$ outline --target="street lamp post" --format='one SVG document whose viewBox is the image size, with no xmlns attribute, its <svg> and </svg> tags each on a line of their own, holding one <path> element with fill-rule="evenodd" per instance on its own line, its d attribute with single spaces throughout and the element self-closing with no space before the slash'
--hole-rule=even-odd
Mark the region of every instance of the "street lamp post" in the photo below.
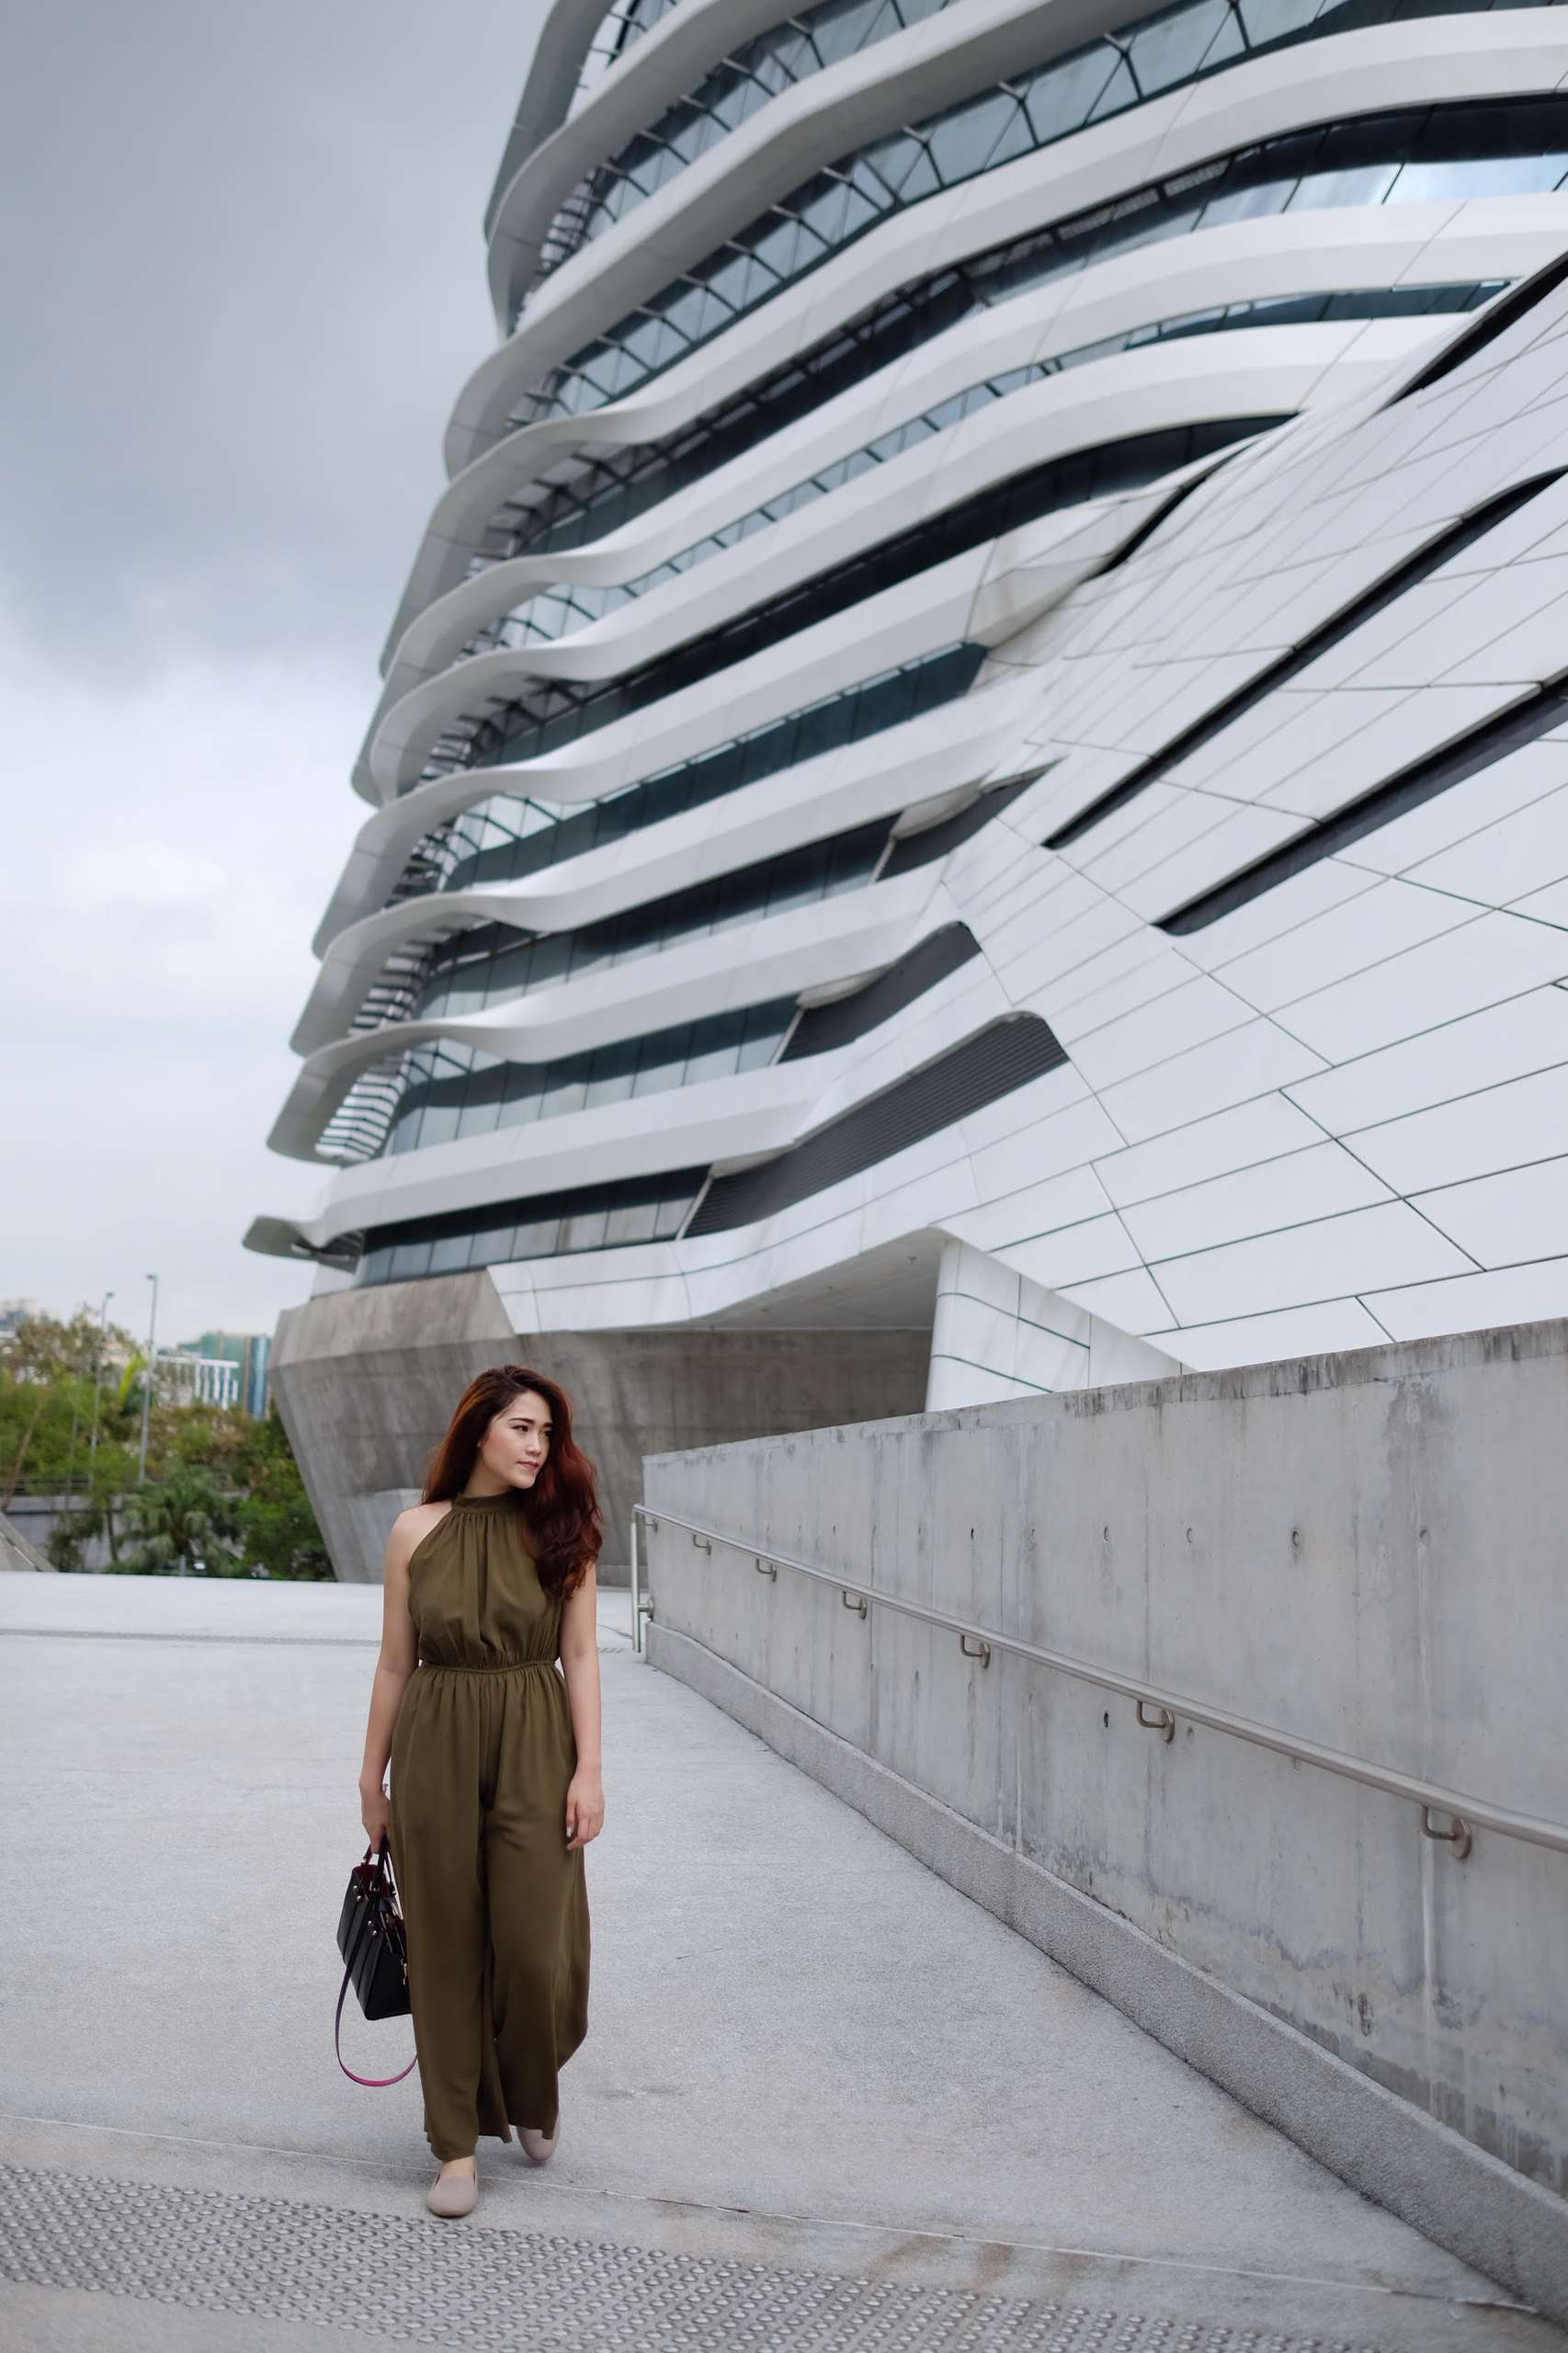
<svg viewBox="0 0 1568 2353">
<path fill-rule="evenodd" d="M 138 1480 L 138 1484 L 144 1483 L 145 1476 L 149 1416 L 155 1362 L 155 1324 L 158 1282 L 157 1274 L 149 1274 L 145 1279 L 153 1285 L 146 1365 L 144 1378 Z"/>
<path fill-rule="evenodd" d="M 104 1357 L 107 1341 L 107 1313 L 108 1302 L 115 1293 L 110 1290 L 105 1293 L 100 1313 L 100 1334 L 96 1363 L 92 1429 L 89 1450 L 90 1458 L 96 1457 L 98 1436 L 99 1403 Z"/>
</svg>

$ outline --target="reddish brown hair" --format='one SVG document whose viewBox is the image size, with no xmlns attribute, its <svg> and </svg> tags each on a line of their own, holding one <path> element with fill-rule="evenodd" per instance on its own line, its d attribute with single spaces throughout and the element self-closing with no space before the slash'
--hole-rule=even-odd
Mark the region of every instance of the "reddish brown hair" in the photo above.
<svg viewBox="0 0 1568 2353">
<path fill-rule="evenodd" d="M 597 1497 L 595 1465 L 574 1441 L 570 1399 L 558 1383 L 525 1366 L 508 1364 L 479 1374 L 463 1392 L 445 1434 L 431 1459 L 421 1500 L 427 1502 L 453 1499 L 466 1487 L 491 1422 L 524 1392 L 539 1393 L 548 1404 L 552 1422 L 546 1459 L 531 1489 L 517 1494 L 540 1584 L 549 1593 L 565 1597 L 574 1591 L 603 1546 L 603 1527 Z"/>
</svg>

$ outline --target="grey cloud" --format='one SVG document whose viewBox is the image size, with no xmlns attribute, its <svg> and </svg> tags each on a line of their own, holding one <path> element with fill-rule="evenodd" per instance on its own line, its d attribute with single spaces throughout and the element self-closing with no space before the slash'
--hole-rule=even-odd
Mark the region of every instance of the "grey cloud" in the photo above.
<svg viewBox="0 0 1568 2353">
<path fill-rule="evenodd" d="M 12 14 L 8 33 L 6 272 L 16 355 L 5 403 L 6 549 L 39 631 L 88 633 L 109 662 L 133 654 L 138 629 L 159 625 L 249 649 L 331 634 L 375 658 L 439 475 L 439 435 L 460 378 L 494 337 L 484 293 L 481 215 L 528 47 L 526 10 L 484 0 L 425 7 L 272 0 L 261 9 L 80 0 Z"/>
</svg>

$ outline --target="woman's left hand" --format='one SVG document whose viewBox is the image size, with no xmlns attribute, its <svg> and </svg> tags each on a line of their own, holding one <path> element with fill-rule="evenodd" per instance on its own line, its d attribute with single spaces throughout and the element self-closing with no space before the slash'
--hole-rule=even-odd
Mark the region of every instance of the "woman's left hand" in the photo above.
<svg viewBox="0 0 1568 2353">
<path fill-rule="evenodd" d="M 598 1835 L 603 1824 L 605 1804 L 601 1778 L 597 1773 L 579 1768 L 569 1785 L 566 1801 L 566 1842 L 568 1849 L 579 1848 Z"/>
</svg>

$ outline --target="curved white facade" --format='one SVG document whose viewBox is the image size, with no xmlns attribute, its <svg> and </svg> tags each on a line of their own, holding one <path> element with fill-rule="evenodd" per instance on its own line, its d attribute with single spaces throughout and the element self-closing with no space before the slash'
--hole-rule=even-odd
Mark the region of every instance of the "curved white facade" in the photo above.
<svg viewBox="0 0 1568 2353">
<path fill-rule="evenodd" d="M 275 1148 L 336 1165 L 309 1222 L 257 1219 L 252 1246 L 321 1257 L 324 1290 L 488 1267 L 513 1331 L 931 1325 L 930 1405 L 1568 1313 L 1568 6 L 1432 14 L 1218 0 L 1122 17 L 1091 0 L 835 0 L 790 17 L 767 0 L 558 0 L 544 21 L 488 222 L 501 343 L 460 393 L 447 446 L 452 477 L 415 561 L 354 783 L 371 807 L 329 908 Z"/>
</svg>

